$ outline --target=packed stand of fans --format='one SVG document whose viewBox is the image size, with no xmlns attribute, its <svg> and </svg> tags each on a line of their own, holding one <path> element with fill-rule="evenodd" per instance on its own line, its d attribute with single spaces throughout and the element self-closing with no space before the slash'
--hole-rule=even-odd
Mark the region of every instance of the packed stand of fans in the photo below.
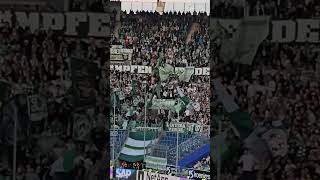
<svg viewBox="0 0 320 180">
<path fill-rule="evenodd" d="M 98 152 L 101 150 L 96 140 L 93 131 L 91 141 L 84 143 L 80 143 L 73 140 L 70 131 L 72 108 L 67 100 L 68 92 L 72 84 L 70 66 L 70 57 L 77 57 L 92 62 L 97 63 L 98 67 L 102 67 L 106 61 L 104 46 L 99 43 L 105 44 L 104 40 L 99 42 L 94 39 L 81 39 L 80 37 L 68 38 L 49 30 L 38 29 L 32 32 L 29 27 L 20 27 L 18 21 L 11 26 L 7 23 L 0 27 L 0 45 L 1 49 L 0 66 L 0 80 L 9 83 L 10 87 L 9 98 L 19 94 L 38 94 L 46 98 L 48 115 L 45 123 L 41 121 L 32 124 L 29 130 L 30 136 L 23 142 L 19 142 L 17 152 L 17 179 L 53 179 L 55 176 L 52 166 L 62 152 L 72 149 L 75 147 L 78 161 L 74 168 L 70 173 L 77 179 L 90 179 L 97 174 L 98 166 L 101 165 L 104 152 Z M 99 118 L 95 121 L 96 126 L 92 128 L 105 127 L 105 120 L 107 109 L 107 99 L 105 94 L 100 94 L 97 90 L 97 107 L 96 111 Z M 0 175 L 4 177 L 12 175 L 12 159 L 8 163 L 1 160 L 0 167 L 1 171 Z M 55 141 L 44 142 L 46 146 L 51 147 L 51 151 L 43 152 L 39 145 L 39 140 L 44 137 L 54 137 Z M 12 149 L 9 145 L 8 153 L 8 157 L 12 157 Z M 101 81 L 107 81 L 99 74 Z M 101 85 L 100 80 L 96 83 Z"/>
<path fill-rule="evenodd" d="M 112 72 L 111 77 L 111 87 L 118 89 L 122 89 L 124 93 L 125 99 L 121 100 L 121 108 L 116 108 L 117 126 L 121 127 L 124 119 L 137 121 L 142 125 L 144 118 L 144 112 L 145 92 L 150 95 L 147 96 L 147 100 L 151 98 L 151 96 L 153 89 L 156 85 L 152 83 L 154 78 L 150 75 L 140 74 L 134 74 L 126 72 Z M 191 83 L 186 85 L 180 86 L 185 92 L 186 96 L 190 97 L 192 101 L 199 102 L 201 108 L 200 111 L 188 111 L 180 113 L 180 118 L 183 122 L 198 123 L 204 125 L 209 125 L 209 91 L 208 93 L 209 88 L 207 82 L 209 81 L 209 77 L 198 77 L 194 76 Z M 159 111 L 156 116 L 148 116 L 148 126 L 150 127 L 154 124 L 161 124 L 162 121 L 171 122 L 171 119 L 168 119 L 168 117 L 174 118 L 178 118 L 178 114 L 173 114 L 169 116 L 168 111 Z M 160 95 L 159 99 L 177 99 L 178 97 L 177 91 L 174 84 L 169 84 L 163 83 L 160 90 Z M 137 80 L 139 89 L 135 89 L 137 94 L 133 100 L 132 96 L 132 80 Z M 128 110 L 132 107 L 135 107 L 136 113 L 133 117 L 128 117 L 127 114 Z"/>
<path fill-rule="evenodd" d="M 205 13 L 201 14 L 193 15 L 190 13 L 164 13 L 163 15 L 153 12 L 139 12 L 133 13 L 132 11 L 128 13 L 126 12 L 122 12 L 121 23 L 121 27 L 118 38 L 114 37 L 111 44 L 121 44 L 126 48 L 130 48 L 134 49 L 132 63 L 134 65 L 146 65 L 155 66 L 159 57 L 159 52 L 164 52 L 166 63 L 179 67 L 191 66 L 202 67 L 208 67 L 209 63 L 209 51 L 208 46 L 209 38 L 207 33 L 208 27 L 208 18 Z M 187 43 L 187 38 L 189 31 L 193 24 L 194 23 L 199 23 L 200 27 L 199 31 L 195 32 Z"/>
</svg>

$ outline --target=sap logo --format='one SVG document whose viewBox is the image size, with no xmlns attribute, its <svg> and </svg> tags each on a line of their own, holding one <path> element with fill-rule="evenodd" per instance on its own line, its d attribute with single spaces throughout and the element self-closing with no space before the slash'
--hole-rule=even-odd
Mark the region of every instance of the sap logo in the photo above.
<svg viewBox="0 0 320 180">
<path fill-rule="evenodd" d="M 128 169 L 116 168 L 116 177 L 119 178 L 128 178 L 132 175 L 135 170 Z"/>
</svg>

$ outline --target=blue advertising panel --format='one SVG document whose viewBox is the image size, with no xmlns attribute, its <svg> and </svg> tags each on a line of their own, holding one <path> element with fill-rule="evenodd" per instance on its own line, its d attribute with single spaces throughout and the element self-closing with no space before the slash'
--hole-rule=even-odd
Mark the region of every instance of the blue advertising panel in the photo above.
<svg viewBox="0 0 320 180">
<path fill-rule="evenodd" d="M 123 178 L 127 179 L 132 176 L 135 176 L 136 174 L 136 170 L 132 169 L 126 169 L 120 168 L 116 168 L 116 178 Z"/>
</svg>

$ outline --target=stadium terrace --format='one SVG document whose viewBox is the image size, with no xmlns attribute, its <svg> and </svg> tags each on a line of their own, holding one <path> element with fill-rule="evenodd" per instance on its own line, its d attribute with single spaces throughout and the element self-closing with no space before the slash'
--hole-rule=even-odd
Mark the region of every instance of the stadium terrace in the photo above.
<svg viewBox="0 0 320 180">
<path fill-rule="evenodd" d="M 45 13 L 30 12 L 32 13 L 21 12 L 17 12 L 11 13 L 9 10 L 4 12 L 0 12 L 0 23 L 8 23 L 11 25 L 14 23 L 11 21 L 17 21 L 21 27 L 29 27 L 32 32 L 40 28 L 44 28 L 46 30 L 50 29 L 58 31 L 63 31 L 63 34 L 69 36 L 78 36 L 105 37 L 109 36 L 110 28 L 109 30 L 110 18 L 107 13 L 97 13 L 75 12 L 55 13 L 43 12 Z"/>
<path fill-rule="evenodd" d="M 295 42 L 302 42 L 319 43 L 320 41 L 320 20 L 318 19 L 297 19 L 295 20 L 271 20 L 270 25 L 269 38 L 271 42 L 278 42 L 282 43 Z M 218 19 L 219 20 L 218 21 L 225 29 L 231 33 L 234 33 L 240 23 L 240 20 L 236 19 Z M 218 20 L 214 19 L 212 20 Z"/>
</svg>

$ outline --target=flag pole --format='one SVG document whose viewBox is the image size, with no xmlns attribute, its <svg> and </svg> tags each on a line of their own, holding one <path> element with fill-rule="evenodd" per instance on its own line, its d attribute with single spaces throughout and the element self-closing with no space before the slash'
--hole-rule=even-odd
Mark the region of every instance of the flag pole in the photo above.
<svg viewBox="0 0 320 180">
<path fill-rule="evenodd" d="M 221 180 L 221 154 L 220 150 L 221 152 L 221 147 L 222 146 L 218 145 L 218 155 L 217 159 L 218 158 L 217 173 L 217 180 Z M 224 115 L 222 114 L 223 115 L 219 117 L 218 122 L 218 133 L 220 136 L 222 129 L 222 122 L 221 122 Z"/>
<path fill-rule="evenodd" d="M 176 169 L 178 173 L 178 168 L 179 154 L 179 129 L 177 129 L 176 140 L 177 141 L 176 146 Z M 178 110 L 178 123 L 180 118 L 179 112 Z M 178 99 L 178 105 L 179 103 L 179 97 Z"/>
<path fill-rule="evenodd" d="M 17 156 L 16 158 L 17 146 L 17 119 L 18 117 L 17 112 L 18 114 L 17 110 L 16 103 L 13 107 L 15 108 L 13 108 L 14 110 L 14 141 L 13 156 L 13 180 L 17 179 L 16 178 L 16 162 Z"/>
<path fill-rule="evenodd" d="M 146 152 L 145 140 L 146 136 L 145 138 L 146 134 L 146 124 L 147 114 L 146 116 L 147 110 L 147 82 L 145 85 L 145 110 L 144 125 L 144 160 L 145 162 Z"/>
<path fill-rule="evenodd" d="M 113 111 L 114 109 L 113 116 L 114 116 L 113 119 L 114 123 L 113 121 L 114 126 L 113 124 L 113 130 L 115 134 L 116 117 L 116 99 L 114 96 L 114 106 Z M 115 141 L 113 138 L 113 166 L 117 167 L 116 166 L 115 159 Z"/>
</svg>

